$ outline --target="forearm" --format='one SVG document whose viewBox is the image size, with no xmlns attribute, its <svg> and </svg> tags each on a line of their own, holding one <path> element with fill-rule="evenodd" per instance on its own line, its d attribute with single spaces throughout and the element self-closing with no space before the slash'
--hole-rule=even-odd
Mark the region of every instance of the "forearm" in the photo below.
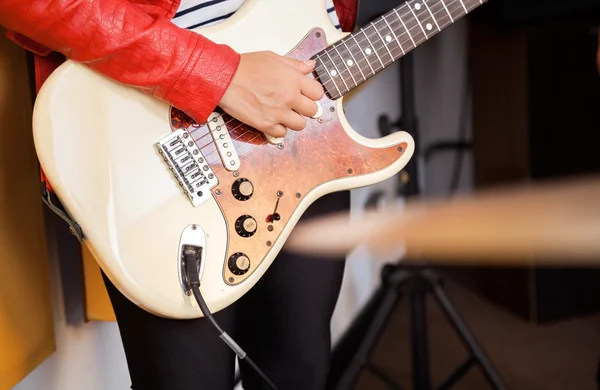
<svg viewBox="0 0 600 390">
<path fill-rule="evenodd" d="M 216 44 L 194 32 L 177 27 L 166 18 L 155 19 L 127 0 L 0 0 L 0 24 L 54 50 L 62 53 L 72 60 L 80 62 L 117 81 L 140 89 L 179 108 L 198 121 L 203 122 L 220 100 L 239 64 L 239 54 L 226 46 Z"/>
</svg>

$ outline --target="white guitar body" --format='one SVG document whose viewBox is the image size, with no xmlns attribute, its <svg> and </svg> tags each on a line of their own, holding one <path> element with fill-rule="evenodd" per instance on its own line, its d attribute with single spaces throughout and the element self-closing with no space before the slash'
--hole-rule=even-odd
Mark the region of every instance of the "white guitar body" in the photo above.
<svg viewBox="0 0 600 390">
<path fill-rule="evenodd" d="M 232 250 L 232 237 L 224 211 L 213 190 L 202 204 L 193 206 L 157 151 L 156 143 L 171 133 L 170 106 L 131 88 L 117 83 L 73 61 L 67 61 L 52 74 L 39 93 L 34 110 L 34 139 L 40 162 L 54 190 L 71 217 L 82 227 L 85 241 L 105 273 L 127 298 L 151 313 L 168 318 L 195 318 L 203 316 L 192 295 L 187 295 L 182 287 L 180 261 L 182 243 L 202 247 L 201 291 L 212 313 L 223 309 L 244 295 L 258 281 L 274 260 L 303 212 L 318 198 L 331 192 L 366 186 L 387 179 L 399 172 L 411 158 L 414 148 L 413 140 L 406 132 L 399 132 L 380 139 L 366 139 L 355 132 L 344 117 L 342 98 L 332 103 L 344 131 L 352 141 L 377 150 L 404 144 L 404 150 L 389 164 L 368 174 L 350 175 L 321 183 L 309 192 L 301 194 L 301 199 L 274 236 L 262 259 L 258 263 L 254 258 L 252 271 L 240 283 L 228 283 L 224 266 Z M 270 50 L 281 55 L 289 54 L 314 28 L 321 28 L 329 45 L 347 35 L 336 30 L 329 20 L 323 0 L 249 0 L 236 14 L 223 23 L 196 31 L 214 41 L 227 44 L 239 52 Z M 263 169 L 249 166 L 242 158 L 240 172 Z M 260 183 L 255 183 L 256 197 L 260 196 Z M 282 166 L 280 174 L 285 175 L 286 166 Z M 268 143 L 262 147 L 278 148 Z M 261 230 L 263 219 L 257 219 Z"/>
</svg>

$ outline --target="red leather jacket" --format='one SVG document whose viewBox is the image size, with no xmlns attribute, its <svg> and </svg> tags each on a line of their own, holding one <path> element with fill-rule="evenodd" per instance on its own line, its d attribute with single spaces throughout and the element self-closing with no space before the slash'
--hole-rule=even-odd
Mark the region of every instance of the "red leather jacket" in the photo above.
<svg viewBox="0 0 600 390">
<path fill-rule="evenodd" d="M 0 24 L 8 30 L 8 37 L 25 48 L 41 56 L 46 56 L 54 51 L 81 63 L 117 81 L 139 89 L 178 108 L 200 123 L 204 122 L 220 101 L 239 64 L 239 54 L 226 45 L 219 45 L 196 33 L 176 26 L 170 20 L 178 8 L 181 0 L 0 0 Z M 342 28 L 350 32 L 355 22 L 357 0 L 334 0 Z"/>
</svg>

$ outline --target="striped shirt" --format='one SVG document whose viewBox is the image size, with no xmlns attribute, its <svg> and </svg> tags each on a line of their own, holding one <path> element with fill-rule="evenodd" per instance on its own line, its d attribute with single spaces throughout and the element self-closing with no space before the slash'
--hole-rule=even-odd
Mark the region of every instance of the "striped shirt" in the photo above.
<svg viewBox="0 0 600 390">
<path fill-rule="evenodd" d="M 182 0 L 179 8 L 172 21 L 178 26 L 183 28 L 192 29 L 217 24 L 234 14 L 243 4 L 245 0 Z M 326 0 L 327 11 L 331 21 L 340 30 L 339 20 L 333 6 L 333 0 Z M 294 0 L 297 1 L 304 1 L 302 0 Z"/>
</svg>

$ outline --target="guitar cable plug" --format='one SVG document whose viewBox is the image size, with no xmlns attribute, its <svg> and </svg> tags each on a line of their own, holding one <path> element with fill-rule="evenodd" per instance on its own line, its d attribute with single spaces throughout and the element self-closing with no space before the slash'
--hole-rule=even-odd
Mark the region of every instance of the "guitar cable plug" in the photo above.
<svg viewBox="0 0 600 390">
<path fill-rule="evenodd" d="M 203 314 L 213 325 L 219 333 L 219 336 L 236 354 L 241 362 L 244 361 L 248 363 L 269 389 L 277 390 L 275 385 L 247 354 L 219 325 L 210 311 L 200 292 L 200 282 L 199 278 L 200 264 L 199 257 L 194 249 L 189 248 L 184 251 L 184 261 L 187 279 L 187 284 L 192 291 L 197 302 Z"/>
</svg>

